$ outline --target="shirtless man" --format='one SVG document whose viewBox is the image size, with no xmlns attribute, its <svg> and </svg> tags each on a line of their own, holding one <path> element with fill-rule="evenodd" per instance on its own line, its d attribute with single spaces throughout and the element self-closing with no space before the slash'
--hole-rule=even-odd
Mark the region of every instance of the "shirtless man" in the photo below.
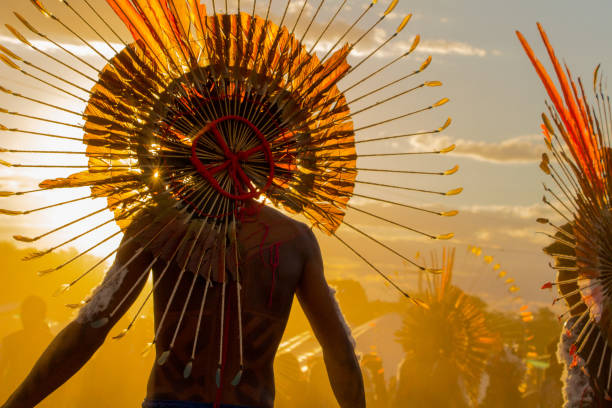
<svg viewBox="0 0 612 408">
<path fill-rule="evenodd" d="M 185 379 L 184 369 L 190 358 L 201 298 L 193 297 L 187 305 L 183 326 L 171 354 L 163 366 L 155 363 L 150 376 L 144 408 L 213 407 L 213 401 L 221 401 L 221 407 L 273 407 L 274 399 L 273 360 L 287 322 L 293 298 L 295 293 L 322 347 L 330 381 L 339 405 L 343 408 L 365 408 L 363 381 L 349 332 L 324 276 L 320 250 L 312 231 L 305 225 L 288 218 L 272 208 L 263 206 L 255 216 L 255 222 L 243 222 L 238 232 L 238 243 L 246 242 L 261 224 L 269 225 L 269 235 L 279 242 L 277 278 L 272 282 L 269 265 L 262 256 L 249 256 L 248 249 L 240 248 L 241 262 L 244 369 L 241 381 L 235 386 L 230 385 L 233 374 L 239 370 L 237 336 L 228 336 L 228 352 L 224 368 L 228 374 L 224 375 L 218 388 L 215 380 L 219 347 L 219 326 L 222 284 L 214 284 L 209 290 L 202 327 L 199 332 L 198 351 L 191 375 Z M 33 407 L 77 372 L 103 343 L 110 330 L 136 299 L 144 284 L 144 280 L 107 324 L 97 328 L 95 322 L 115 308 L 156 256 L 145 249 L 129 266 L 123 278 L 103 305 L 104 309 L 99 308 L 79 317 L 60 332 L 38 361 L 24 382 L 1 408 L 18 408 Z M 156 343 L 158 357 L 166 350 L 180 316 L 192 279 L 182 280 Z M 155 324 L 157 329 L 180 272 L 179 266 L 173 263 L 154 292 Z M 131 240 L 129 229 L 113 265 L 104 282 L 141 248 L 136 240 Z M 160 260 L 152 267 L 155 281 L 166 263 Z M 205 278 L 198 277 L 193 291 L 199 293 L 204 290 Z M 235 318 L 228 321 L 230 334 L 237 323 Z M 129 367 L 123 367 L 118 375 L 129 375 Z M 98 290 L 91 302 L 97 304 L 96 296 L 102 296 Z"/>
</svg>

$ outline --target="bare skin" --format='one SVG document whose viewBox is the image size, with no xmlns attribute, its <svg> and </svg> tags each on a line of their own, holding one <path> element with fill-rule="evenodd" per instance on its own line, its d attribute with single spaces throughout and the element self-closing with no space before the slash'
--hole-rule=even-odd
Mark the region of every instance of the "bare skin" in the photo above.
<svg viewBox="0 0 612 408">
<path fill-rule="evenodd" d="M 214 402 L 218 392 L 222 403 L 246 406 L 272 408 L 274 399 L 273 360 L 287 322 L 295 293 L 322 347 L 329 378 L 340 407 L 365 408 L 363 380 L 350 338 L 336 309 L 336 302 L 326 282 L 318 243 L 309 228 L 267 207 L 263 207 L 251 222 L 242 222 L 237 241 L 246 245 L 241 246 L 242 305 L 245 371 L 237 387 L 230 384 L 239 367 L 237 329 L 236 288 L 234 283 L 227 285 L 226 294 L 228 309 L 227 352 L 219 392 L 215 382 L 219 351 L 219 330 L 222 284 L 214 284 L 209 290 L 192 375 L 185 380 L 183 371 L 190 358 L 199 310 L 206 279 L 198 277 L 178 336 L 169 358 L 163 366 L 154 365 L 149 381 L 147 399 Z M 1 408 L 25 408 L 33 407 L 77 372 L 103 343 L 110 330 L 136 299 L 143 287 L 141 283 L 106 326 L 97 328 L 74 321 L 61 331 L 40 358 L 25 381 Z M 187 272 L 182 279 L 156 343 L 158 358 L 168 348 L 194 276 Z M 100 311 L 93 321 L 102 316 L 108 316 L 151 263 L 154 255 L 144 251 L 129 265 L 127 273 L 105 310 Z M 173 263 L 154 293 L 156 330 L 180 273 L 179 266 Z M 270 225 L 267 241 L 280 243 L 278 253 L 278 269 L 273 280 L 268 257 L 275 254 L 272 246 L 252 248 L 252 236 L 261 230 L 261 225 Z M 117 254 L 116 265 L 126 263 L 140 246 L 128 241 Z M 153 267 L 153 276 L 156 281 L 166 262 L 158 261 Z"/>
</svg>

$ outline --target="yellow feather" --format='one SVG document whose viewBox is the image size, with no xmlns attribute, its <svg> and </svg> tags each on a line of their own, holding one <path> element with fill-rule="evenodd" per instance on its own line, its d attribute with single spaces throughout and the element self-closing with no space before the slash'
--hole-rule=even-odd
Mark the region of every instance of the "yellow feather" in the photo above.
<svg viewBox="0 0 612 408">
<path fill-rule="evenodd" d="M 384 16 L 385 16 L 392 12 L 393 10 L 396 6 L 399 0 L 393 0 L 386 10 L 385 9 Z"/>
<path fill-rule="evenodd" d="M 408 15 L 404 17 L 404 18 L 398 27 L 396 31 L 398 34 L 404 28 L 411 18 L 412 16 L 412 14 L 408 14 Z"/>
</svg>

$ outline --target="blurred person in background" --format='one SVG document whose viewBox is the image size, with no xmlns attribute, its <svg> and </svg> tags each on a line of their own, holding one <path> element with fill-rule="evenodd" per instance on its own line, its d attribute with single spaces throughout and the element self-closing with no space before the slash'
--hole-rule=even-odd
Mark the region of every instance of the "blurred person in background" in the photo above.
<svg viewBox="0 0 612 408">
<path fill-rule="evenodd" d="M 370 408 L 386 408 L 388 405 L 388 393 L 382 361 L 376 352 L 371 352 L 364 355 L 361 360 L 362 373 L 364 378 L 364 382 L 366 394 L 366 406 Z"/>
<path fill-rule="evenodd" d="M 294 353 L 288 352 L 277 354 L 274 363 L 276 394 L 274 408 L 305 408 L 310 406 L 311 401 L 306 392 L 308 385 L 297 358 Z"/>
<path fill-rule="evenodd" d="M 36 296 L 29 296 L 22 302 L 20 310 L 20 317 L 22 329 L 7 336 L 0 342 L 0 393 L 0 399 L 6 399 L 10 390 L 14 389 L 26 376 L 39 355 L 51 341 L 53 337 L 46 319 L 47 315 L 47 306 L 44 300 Z M 63 397 L 60 392 L 53 395 L 42 407 L 52 407 L 57 408 L 62 405 Z"/>
<path fill-rule="evenodd" d="M 319 408 L 335 408 L 338 406 L 333 397 L 333 392 L 329 381 L 325 372 L 325 365 L 323 359 L 320 357 L 314 357 L 310 362 L 310 366 L 308 374 L 308 381 L 307 394 L 311 404 L 315 404 Z M 366 406 L 364 402 L 364 407 Z"/>
<path fill-rule="evenodd" d="M 513 408 L 521 405 L 522 401 L 522 395 L 519 388 L 524 376 L 525 371 L 525 367 L 522 361 L 509 346 L 505 346 L 501 351 L 490 360 L 487 369 L 487 373 L 489 377 L 489 383 L 485 397 L 482 403 L 482 408 Z"/>
<path fill-rule="evenodd" d="M 563 385 L 561 379 L 563 371 L 563 365 L 558 362 L 557 357 L 557 351 L 558 341 L 556 339 L 548 345 L 547 350 L 549 357 L 548 361 L 549 365 L 545 372 L 545 376 L 539 391 L 539 403 L 541 408 L 552 408 L 561 407 L 563 404 L 563 399 L 561 391 Z"/>
<path fill-rule="evenodd" d="M 414 407 L 449 408 L 468 408 L 465 394 L 461 387 L 459 374 L 451 363 L 442 357 L 432 364 L 431 359 L 426 356 L 408 356 L 399 364 L 397 388 L 392 405 L 393 408 Z"/>
</svg>

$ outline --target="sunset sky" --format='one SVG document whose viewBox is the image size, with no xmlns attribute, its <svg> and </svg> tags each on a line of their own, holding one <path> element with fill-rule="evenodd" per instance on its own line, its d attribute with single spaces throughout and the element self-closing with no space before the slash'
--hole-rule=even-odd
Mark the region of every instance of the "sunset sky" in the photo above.
<svg viewBox="0 0 612 408">
<path fill-rule="evenodd" d="M 436 110 L 356 134 L 356 140 L 438 128 L 450 116 L 454 123 L 441 135 L 417 137 L 358 146 L 359 153 L 426 151 L 457 144 L 455 152 L 446 155 L 408 156 L 397 160 L 361 158 L 358 166 L 409 170 L 444 171 L 458 164 L 461 170 L 453 176 L 430 176 L 376 177 L 371 174 L 360 174 L 359 179 L 443 191 L 462 186 L 465 191 L 454 198 L 358 185 L 355 192 L 428 208 L 461 211 L 455 218 L 438 217 L 357 198 L 354 204 L 432 234 L 455 232 L 455 238 L 442 244 L 457 247 L 456 274 L 459 285 L 501 308 L 510 302 L 506 287 L 483 261 L 467 253 L 468 244 L 480 247 L 515 278 L 524 299 L 537 304 L 550 304 L 551 294 L 538 288 L 553 275 L 541 250 L 548 238 L 536 233 L 543 230 L 534 220 L 540 216 L 555 218 L 541 202 L 543 181 L 552 184 L 538 169 L 538 160 L 544 146 L 539 133 L 539 120 L 546 96 L 513 31 L 520 29 L 544 62 L 546 56 L 536 31 L 536 21 L 543 23 L 559 56 L 566 61 L 575 74 L 583 76 L 588 84 L 595 66 L 601 62 L 604 74 L 612 64 L 609 43 L 612 33 L 608 19 L 612 12 L 612 4 L 607 1 L 533 0 L 501 1 L 401 0 L 395 10 L 357 46 L 349 62 L 356 63 L 391 35 L 408 12 L 414 16 L 401 34 L 339 85 L 341 90 L 407 50 L 416 34 L 421 34 L 421 44 L 414 53 L 383 76 L 348 93 L 348 101 L 416 68 L 431 54 L 433 62 L 425 72 L 350 108 L 354 111 L 425 81 L 442 80 L 444 87 L 421 89 L 354 118 L 355 128 L 401 113 L 425 107 L 445 96 L 452 101 Z M 96 67 L 101 68 L 105 62 L 63 28 L 40 15 L 28 1 L 11 1 L 0 10 L 0 20 L 17 28 L 40 49 L 63 60 L 66 56 L 47 42 L 29 32 L 10 11 L 18 11 L 36 27 Z M 84 200 L 59 209 L 18 217 L 0 216 L 0 240 L 9 240 L 12 234 L 36 236 L 104 206 L 104 201 Z M 367 266 L 332 238 L 320 237 L 329 278 L 348 277 L 362 281 L 372 297 L 396 296 Z M 441 247 L 438 243 L 350 211 L 346 218 L 412 258 L 418 252 L 429 260 L 429 253 Z M 77 111 L 83 111 L 85 104 L 62 95 L 2 64 L 0 71 L 0 86 Z M 392 255 L 341 227 L 339 235 L 350 238 L 362 252 L 409 291 L 416 291 L 416 273 Z M 43 179 L 68 175 L 72 169 L 48 170 L 0 167 L 0 190 L 19 191 L 32 189 Z M 0 30 L 0 43 L 27 60 L 86 87 L 90 85 L 62 67 L 19 43 L 4 26 Z M 44 139 L 12 132 L 2 132 L 0 148 L 84 150 L 82 143 Z M 25 210 L 89 195 L 87 188 L 72 192 L 35 193 L 27 197 L 3 198 L 0 208 Z M 0 108 L 72 123 L 81 123 L 74 117 L 1 93 Z M 349 0 L 338 22 L 316 50 L 324 52 L 368 4 L 361 0 Z M 80 130 L 45 124 L 0 113 L 0 125 L 80 137 Z M 104 212 L 86 222 L 38 242 L 37 248 L 49 248 L 84 230 L 110 220 L 111 214 Z M 87 164 L 83 156 L 46 158 L 3 153 L 0 158 L 12 163 Z M 96 40 L 59 1 L 47 0 L 45 6 L 80 29 L 86 39 Z M 118 230 L 111 222 L 89 237 L 72 243 L 83 251 Z M 92 2 L 127 40 L 127 32 L 102 0 Z M 325 4 L 312 32 L 318 33 L 340 2 L 330 1 Z M 381 0 L 358 26 L 363 31 L 385 10 L 389 2 Z M 118 235 L 91 252 L 104 257 L 118 246 Z M 294 1 L 289 11 L 288 24 L 293 22 L 303 3 Z M 310 0 L 304 11 L 311 16 L 320 2 Z M 275 0 L 273 10 L 280 15 L 284 1 Z M 105 45 L 95 42 L 108 57 L 114 55 Z M 80 0 L 70 2 L 78 10 L 86 10 Z M 258 14 L 264 14 L 264 2 L 258 2 Z M 250 11 L 250 2 L 242 2 L 243 8 Z M 35 69 L 24 66 L 26 71 L 36 73 Z M 232 0 L 229 11 L 236 10 Z M 213 6 L 206 2 L 209 14 Z"/>
</svg>

